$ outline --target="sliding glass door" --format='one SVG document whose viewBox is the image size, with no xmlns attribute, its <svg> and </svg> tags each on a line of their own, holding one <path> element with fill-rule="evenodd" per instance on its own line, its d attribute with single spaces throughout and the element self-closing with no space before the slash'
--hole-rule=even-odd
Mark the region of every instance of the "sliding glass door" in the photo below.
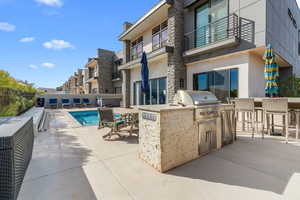
<svg viewBox="0 0 300 200">
<path fill-rule="evenodd" d="M 233 98 L 238 97 L 238 69 L 230 69 L 228 70 L 223 70 L 213 71 L 196 74 L 194 74 L 194 90 L 205 91 L 209 91 L 215 94 L 218 99 L 224 102 L 226 102 L 227 98 L 229 97 Z"/>
<path fill-rule="evenodd" d="M 200 47 L 208 44 L 214 42 L 225 39 L 227 36 L 228 23 L 226 18 L 228 15 L 228 0 L 210 0 L 203 4 L 195 10 L 195 16 L 196 24 L 195 22 L 196 27 L 195 38 L 196 47 Z"/>
<path fill-rule="evenodd" d="M 134 105 L 148 105 L 165 104 L 166 102 L 166 78 L 160 78 L 158 79 L 151 79 L 150 82 L 150 90 L 149 92 L 145 94 L 141 92 L 141 81 L 135 82 L 134 85 Z"/>
<path fill-rule="evenodd" d="M 206 45 L 208 42 L 209 44 L 209 26 L 208 28 L 209 20 L 209 1 L 198 8 L 196 10 L 196 47 L 200 47 Z"/>
</svg>

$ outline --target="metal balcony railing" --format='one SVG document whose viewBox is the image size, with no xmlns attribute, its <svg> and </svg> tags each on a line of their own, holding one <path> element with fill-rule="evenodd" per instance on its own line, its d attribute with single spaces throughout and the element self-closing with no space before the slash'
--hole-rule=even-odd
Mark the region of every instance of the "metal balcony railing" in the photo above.
<svg viewBox="0 0 300 200">
<path fill-rule="evenodd" d="M 250 20 L 243 18 L 239 18 L 236 14 L 232 14 L 228 16 L 215 21 L 207 25 L 197 28 L 191 32 L 185 34 L 184 39 L 185 46 L 185 50 L 188 50 L 196 48 L 200 48 L 211 44 L 216 42 L 221 41 L 235 37 L 239 39 L 246 40 L 249 42 L 254 42 L 254 22 Z"/>
<path fill-rule="evenodd" d="M 121 78 L 121 73 L 119 72 L 113 72 L 112 74 L 112 78 L 113 80 L 116 79 Z"/>
</svg>

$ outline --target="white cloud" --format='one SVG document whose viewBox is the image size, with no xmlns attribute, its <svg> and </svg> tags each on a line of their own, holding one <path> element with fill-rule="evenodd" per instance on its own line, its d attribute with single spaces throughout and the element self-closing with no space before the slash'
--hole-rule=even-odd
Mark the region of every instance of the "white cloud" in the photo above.
<svg viewBox="0 0 300 200">
<path fill-rule="evenodd" d="M 20 38 L 19 42 L 25 43 L 34 41 L 36 39 L 33 37 L 25 37 L 21 39 Z"/>
<path fill-rule="evenodd" d="M 55 66 L 55 64 L 47 62 L 46 62 L 42 64 L 43 67 L 52 68 L 56 67 Z"/>
<path fill-rule="evenodd" d="M 14 31 L 16 27 L 13 25 L 6 22 L 0 22 L 0 30 L 10 32 Z"/>
<path fill-rule="evenodd" d="M 300 0 L 297 0 L 298 6 L 300 6 Z"/>
<path fill-rule="evenodd" d="M 30 63 L 29 68 L 33 69 L 37 69 L 38 67 L 35 65 L 31 64 Z"/>
<path fill-rule="evenodd" d="M 70 43 L 66 41 L 62 40 L 53 40 L 46 42 L 42 45 L 46 48 L 56 50 L 60 50 L 68 48 L 74 49 L 74 46 Z"/>
<path fill-rule="evenodd" d="M 63 6 L 63 4 L 62 0 L 35 0 L 37 3 L 42 4 L 49 6 L 55 7 L 59 7 Z"/>
</svg>

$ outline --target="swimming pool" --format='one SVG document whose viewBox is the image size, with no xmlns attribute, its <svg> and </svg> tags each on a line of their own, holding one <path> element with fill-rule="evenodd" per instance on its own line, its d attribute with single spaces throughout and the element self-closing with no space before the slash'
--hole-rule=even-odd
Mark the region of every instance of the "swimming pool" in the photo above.
<svg viewBox="0 0 300 200">
<path fill-rule="evenodd" d="M 79 111 L 69 112 L 73 118 L 77 120 L 81 125 L 86 126 L 91 126 L 98 125 L 99 123 L 99 118 L 98 111 L 96 110 L 90 110 L 88 111 Z M 120 118 L 120 114 L 115 113 L 114 116 L 116 118 Z"/>
<path fill-rule="evenodd" d="M 72 116 L 74 118 L 78 121 L 81 125 L 86 126 L 98 125 L 99 121 L 98 111 L 96 110 L 92 110 L 88 111 L 83 111 L 69 112 Z"/>
</svg>

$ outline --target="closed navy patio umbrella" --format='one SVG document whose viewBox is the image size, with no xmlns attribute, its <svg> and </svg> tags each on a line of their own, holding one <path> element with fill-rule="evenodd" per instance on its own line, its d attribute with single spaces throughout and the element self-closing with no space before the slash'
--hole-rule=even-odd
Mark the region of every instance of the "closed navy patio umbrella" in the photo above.
<svg viewBox="0 0 300 200">
<path fill-rule="evenodd" d="M 149 92 L 150 89 L 149 84 L 149 72 L 148 65 L 147 56 L 145 52 L 144 51 L 142 56 L 141 63 L 141 80 L 142 78 L 141 89 L 143 93 L 145 93 Z"/>
</svg>

